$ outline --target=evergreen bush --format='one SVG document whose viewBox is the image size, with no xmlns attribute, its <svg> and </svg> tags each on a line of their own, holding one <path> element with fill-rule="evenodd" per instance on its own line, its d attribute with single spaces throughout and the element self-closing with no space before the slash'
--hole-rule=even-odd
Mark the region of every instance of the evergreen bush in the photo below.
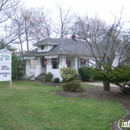
<svg viewBox="0 0 130 130">
<path fill-rule="evenodd" d="M 79 69 L 79 73 L 82 81 L 90 81 L 92 78 L 92 72 L 93 68 L 89 67 L 82 67 L 80 68 Z"/>
<path fill-rule="evenodd" d="M 60 81 L 60 79 L 59 78 L 55 78 L 54 81 L 55 83 L 59 83 Z"/>
<path fill-rule="evenodd" d="M 83 92 L 84 90 L 81 85 L 80 82 L 72 81 L 65 83 L 62 85 L 63 90 L 69 92 Z"/>
<path fill-rule="evenodd" d="M 49 73 L 45 75 L 45 81 L 49 82 L 52 81 L 53 75 L 51 72 L 47 72 Z"/>
<path fill-rule="evenodd" d="M 17 56 L 13 54 L 12 57 L 12 79 L 21 79 L 19 78 L 23 77 L 24 73 L 24 69 L 22 65 L 22 60 Z"/>
</svg>

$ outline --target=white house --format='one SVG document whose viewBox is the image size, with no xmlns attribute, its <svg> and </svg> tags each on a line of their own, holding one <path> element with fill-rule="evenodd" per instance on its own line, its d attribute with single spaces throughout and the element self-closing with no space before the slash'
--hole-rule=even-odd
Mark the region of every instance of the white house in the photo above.
<svg viewBox="0 0 130 130">
<path fill-rule="evenodd" d="M 57 39 L 51 38 L 47 38 L 43 40 L 34 44 L 34 45 L 38 48 L 34 50 L 26 53 L 25 55 L 26 57 L 26 77 L 28 77 L 34 75 L 35 78 L 39 76 L 41 74 L 45 74 L 49 72 L 50 72 L 53 74 L 53 78 L 57 78 L 56 77 L 60 78 L 61 81 L 62 79 L 60 73 L 60 68 L 65 67 L 73 67 L 77 69 L 80 67 L 85 66 L 92 66 L 96 63 L 93 58 L 90 49 L 86 46 L 86 42 L 78 40 L 73 39 L 75 38 L 70 39 L 62 38 Z"/>
</svg>

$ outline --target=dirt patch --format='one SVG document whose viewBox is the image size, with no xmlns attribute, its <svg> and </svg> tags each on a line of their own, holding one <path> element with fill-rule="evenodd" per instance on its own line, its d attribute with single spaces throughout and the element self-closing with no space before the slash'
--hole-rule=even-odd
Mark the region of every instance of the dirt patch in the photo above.
<svg viewBox="0 0 130 130">
<path fill-rule="evenodd" d="M 86 88 L 85 91 L 86 92 L 80 93 L 65 92 L 61 90 L 56 92 L 57 95 L 71 97 L 77 97 L 88 98 L 95 99 L 106 100 L 114 102 L 118 102 L 117 101 L 121 102 L 122 105 L 126 110 L 128 114 L 127 113 L 126 117 L 122 118 L 125 119 L 130 120 L 130 95 L 125 95 L 121 93 L 117 87 L 113 87 L 112 86 L 111 91 L 107 92 L 102 90 L 104 89 L 101 87 L 92 87 L 90 88 Z M 118 125 L 118 120 L 116 121 L 112 124 L 112 129 L 115 130 L 119 130 Z"/>
</svg>

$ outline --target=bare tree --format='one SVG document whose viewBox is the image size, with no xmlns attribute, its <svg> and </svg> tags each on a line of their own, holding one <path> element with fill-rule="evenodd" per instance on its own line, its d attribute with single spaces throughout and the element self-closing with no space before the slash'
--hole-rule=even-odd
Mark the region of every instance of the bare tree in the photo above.
<svg viewBox="0 0 130 130">
<path fill-rule="evenodd" d="M 117 52 L 119 53 L 116 54 L 117 58 L 117 63 L 118 67 L 121 67 L 122 65 L 126 65 L 130 66 L 130 50 L 129 52 L 130 48 L 130 35 L 128 29 L 126 32 L 125 30 L 125 34 L 123 31 L 122 36 L 120 47 L 119 45 L 117 49 L 118 49 Z"/>
<path fill-rule="evenodd" d="M 32 29 L 33 28 L 39 25 L 41 21 L 38 15 L 37 16 L 38 12 L 37 13 L 35 9 L 28 9 L 26 10 L 21 10 L 21 18 L 23 21 L 24 33 L 25 31 L 24 35 L 27 46 L 27 50 L 29 51 L 29 41 L 32 39 L 29 39 L 29 33 Z"/>
<path fill-rule="evenodd" d="M 32 42 L 37 42 L 37 41 L 46 37 L 49 37 L 51 33 L 51 21 L 49 15 L 48 17 L 48 12 L 46 12 L 42 9 L 36 8 L 32 8 L 30 9 L 19 9 L 16 14 L 12 17 L 11 22 L 7 25 L 5 27 L 6 32 L 6 36 L 8 36 L 8 39 L 12 39 L 11 43 L 12 42 L 19 44 L 20 44 L 21 48 L 22 55 L 23 53 L 23 43 L 26 43 L 28 52 L 30 48 L 29 45 Z"/>
<path fill-rule="evenodd" d="M 49 10 L 47 10 L 44 8 L 38 8 L 37 10 L 38 14 L 37 15 L 38 17 L 40 22 L 39 25 L 32 28 L 29 33 L 33 40 L 36 41 L 42 40 L 43 38 L 50 37 L 51 33 L 52 33 L 51 26 L 52 22 L 51 17 Z"/>
<path fill-rule="evenodd" d="M 1 39 L 4 39 L 5 44 L 6 42 L 5 46 L 9 44 L 13 41 L 14 41 L 15 37 L 12 33 L 13 32 L 9 33 L 7 28 L 7 24 L 10 23 L 10 19 L 12 18 L 20 4 L 20 0 L 1 0 L 0 3 L 0 23 L 1 35 Z"/>
<path fill-rule="evenodd" d="M 23 20 L 21 19 L 22 18 L 15 15 L 14 19 L 13 17 L 12 20 L 12 21 L 9 27 L 11 27 L 9 29 L 11 30 L 8 32 L 13 31 L 13 35 L 15 35 L 16 39 L 14 41 L 15 44 L 19 44 L 20 45 L 20 49 L 18 50 L 20 50 L 22 55 L 23 55 L 23 42 L 26 40 L 22 38 L 24 37 L 23 36 L 25 32 L 23 24 Z"/>
<path fill-rule="evenodd" d="M 70 32 L 73 25 L 73 19 L 74 17 L 71 11 L 71 8 L 68 8 L 66 11 L 63 6 L 59 5 L 57 5 L 58 13 L 58 20 L 57 20 L 55 24 L 54 22 L 54 29 L 57 31 L 55 31 L 57 35 L 58 33 L 59 37 L 63 38 L 63 37 L 67 36 Z"/>
<path fill-rule="evenodd" d="M 15 43 L 18 38 L 17 32 L 18 33 L 17 27 L 15 23 L 16 22 L 18 21 L 13 22 L 15 21 L 12 21 L 7 24 L 5 24 L 4 29 L 4 34 L 5 32 L 4 36 L 4 40 L 6 43 L 6 45 L 5 46 L 9 44 Z"/>
<path fill-rule="evenodd" d="M 20 2 L 20 0 L 1 0 L 0 3 L 0 23 L 2 23 L 6 21 L 10 18 L 13 17 L 11 16 L 15 14 L 13 13 L 15 13 L 18 6 Z"/>
<path fill-rule="evenodd" d="M 99 64 L 98 68 L 101 69 L 102 69 L 104 65 L 108 65 L 112 67 L 115 60 L 115 58 L 118 62 L 118 66 L 125 63 L 130 57 L 128 56 L 128 52 L 126 56 L 126 48 L 127 50 L 130 44 L 129 40 L 125 41 L 124 39 L 123 41 L 123 32 L 122 34 L 123 29 L 123 25 L 121 22 L 121 17 L 120 17 L 117 19 L 115 19 L 114 23 L 110 25 L 107 25 L 107 24 L 96 17 L 94 18 L 88 18 L 87 16 L 84 18 L 82 18 L 78 16 L 77 19 L 77 21 L 74 29 L 79 38 L 85 41 L 86 41 L 86 45 L 91 51 L 91 53 L 95 59 L 95 61 Z M 105 91 L 109 91 L 110 89 L 110 83 L 106 81 L 103 81 Z"/>
</svg>

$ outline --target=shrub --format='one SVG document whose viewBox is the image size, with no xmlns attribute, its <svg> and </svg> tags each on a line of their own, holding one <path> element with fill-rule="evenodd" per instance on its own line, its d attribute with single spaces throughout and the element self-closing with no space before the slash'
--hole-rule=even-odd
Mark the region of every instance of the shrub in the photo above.
<svg viewBox="0 0 130 130">
<path fill-rule="evenodd" d="M 12 79 L 21 79 L 19 78 L 23 77 L 24 73 L 24 69 L 22 65 L 22 60 L 17 56 L 13 54 L 12 57 Z"/>
<path fill-rule="evenodd" d="M 78 74 L 77 70 L 71 67 L 67 67 L 67 68 L 64 67 L 60 69 L 61 77 L 62 77 L 64 82 L 66 81 L 70 81 L 74 80 L 78 78 Z"/>
<path fill-rule="evenodd" d="M 49 82 L 52 81 L 53 75 L 50 71 L 49 73 L 45 75 L 45 81 Z"/>
<path fill-rule="evenodd" d="M 123 94 L 128 95 L 130 95 L 130 88 L 120 88 L 120 90 Z"/>
<path fill-rule="evenodd" d="M 79 69 L 79 73 L 82 81 L 90 81 L 92 77 L 92 72 L 93 68 L 89 67 L 82 67 L 80 68 Z"/>
<path fill-rule="evenodd" d="M 69 92 L 83 92 L 84 90 L 81 86 L 80 82 L 73 81 L 69 81 L 71 82 L 68 82 L 62 85 L 63 90 Z"/>
<path fill-rule="evenodd" d="M 55 83 L 59 83 L 60 81 L 60 79 L 59 78 L 55 78 L 54 81 Z"/>
</svg>

